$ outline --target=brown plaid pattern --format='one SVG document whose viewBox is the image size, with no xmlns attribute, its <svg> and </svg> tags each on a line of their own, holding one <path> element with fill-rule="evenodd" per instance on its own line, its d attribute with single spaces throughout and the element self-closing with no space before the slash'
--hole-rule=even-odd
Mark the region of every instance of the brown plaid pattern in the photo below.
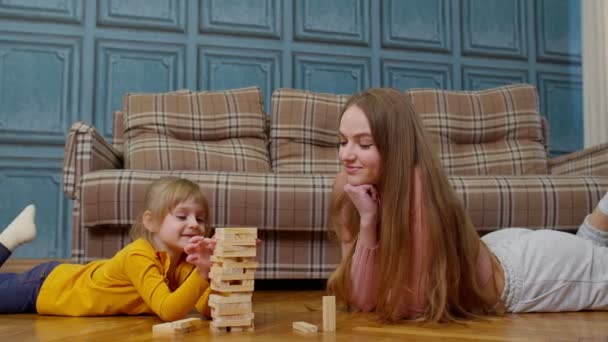
<svg viewBox="0 0 608 342">
<path fill-rule="evenodd" d="M 336 145 L 339 113 L 348 96 L 342 95 L 320 94 L 297 90 L 281 89 L 272 94 L 273 116 L 242 121 L 240 116 L 229 123 L 240 127 L 221 127 L 218 132 L 204 131 L 201 121 L 191 127 L 174 123 L 183 119 L 192 120 L 200 106 L 172 99 L 169 114 L 155 116 L 145 125 L 144 106 L 161 111 L 167 108 L 165 95 L 152 94 L 152 102 L 138 104 L 137 94 L 130 95 L 142 117 L 133 120 L 134 130 L 128 131 L 126 114 L 115 112 L 113 148 L 94 128 L 80 122 L 72 125 L 66 142 L 63 174 L 65 194 L 74 200 L 73 215 L 72 254 L 76 261 L 81 262 L 110 257 L 129 242 L 128 229 L 142 205 L 145 187 L 155 179 L 167 175 L 181 176 L 197 182 L 209 200 L 213 226 L 256 226 L 263 242 L 259 255 L 261 263 L 257 277 L 263 279 L 320 279 L 328 277 L 339 261 L 339 246 L 328 239 L 326 223 L 333 178 L 338 169 Z M 415 90 L 409 95 L 441 149 L 443 162 L 451 173 L 450 180 L 479 231 L 483 233 L 506 227 L 547 228 L 574 231 L 608 189 L 608 143 L 549 160 L 546 159 L 547 121 L 538 115 L 536 93 L 531 86 L 513 86 L 478 92 L 457 92 Z M 137 130 L 137 138 L 153 140 L 141 142 L 140 149 L 166 150 L 175 160 L 153 161 L 169 166 L 187 159 L 178 149 L 190 149 L 189 153 L 201 153 L 219 163 L 215 156 L 227 154 L 234 160 L 250 158 L 253 153 L 267 154 L 258 146 L 256 152 L 236 152 L 235 145 L 223 149 L 225 143 L 253 147 L 247 139 L 263 141 L 270 135 L 273 172 L 267 167 L 259 173 L 236 162 L 218 166 L 231 171 L 210 171 L 204 158 L 189 158 L 195 167 L 208 170 L 159 171 L 129 170 L 122 163 L 123 130 L 125 138 Z M 203 142 L 210 145 L 172 145 L 175 140 L 196 144 L 202 136 L 211 140 Z M 198 95 L 189 91 L 177 91 L 178 95 L 195 102 Z M 164 118 L 172 123 L 161 129 L 157 120 Z M 533 175 L 548 168 L 552 174 Z M 210 139 L 213 133 L 225 138 Z M 248 172 L 232 172 L 242 167 Z M 231 106 L 241 105 L 236 99 Z"/>
<path fill-rule="evenodd" d="M 70 128 L 66 142 L 64 155 L 63 168 L 63 174 L 64 192 L 67 197 L 72 199 L 76 199 L 77 185 L 83 175 L 99 170 L 122 168 L 122 154 L 105 141 L 102 135 L 97 132 L 94 128 L 82 122 L 76 122 Z"/>
<path fill-rule="evenodd" d="M 589 176 L 594 175 L 599 176 L 608 177 L 608 143 L 604 143 L 562 156 L 550 159 L 549 164 L 551 174 L 560 175 L 568 174 L 569 175 L 585 175 Z"/>
<path fill-rule="evenodd" d="M 427 129 L 439 147 L 440 158 L 447 172 L 454 175 L 547 174 L 547 153 L 543 133 L 542 120 L 539 114 L 536 88 L 529 85 L 512 85 L 480 91 L 452 91 L 432 89 L 415 89 L 405 92 L 412 103 L 414 111 L 421 116 Z"/>
<path fill-rule="evenodd" d="M 340 167 L 337 157 L 338 140 L 337 135 L 341 110 L 351 95 L 338 95 L 321 93 L 292 89 L 278 89 L 272 93 L 272 112 L 270 132 L 270 151 L 273 171 L 281 173 L 310 173 L 333 174 L 337 173 Z"/>
<path fill-rule="evenodd" d="M 261 93 L 258 86 L 219 92 L 177 92 L 158 94 L 127 94 L 124 98 L 123 124 L 124 132 L 125 168 L 130 169 L 159 170 L 181 170 L 270 171 L 270 165 L 266 146 L 265 123 Z"/>
<path fill-rule="evenodd" d="M 261 265 L 259 269 L 261 278 L 324 278 L 336 267 L 339 260 L 339 248 L 335 242 L 330 242 L 327 237 L 326 223 L 333 180 L 333 175 L 305 175 L 241 172 L 176 171 L 172 172 L 109 170 L 84 174 L 81 192 L 80 230 L 73 232 L 73 252 L 81 261 L 110 256 L 129 242 L 128 229 L 118 229 L 130 226 L 141 208 L 146 186 L 154 180 L 164 175 L 172 175 L 186 178 L 198 183 L 209 201 L 213 226 L 255 226 L 264 242 L 258 255 Z"/>
<path fill-rule="evenodd" d="M 153 180 L 164 175 L 172 175 L 187 178 L 198 183 L 209 200 L 213 226 L 257 226 L 266 238 L 259 253 L 261 263 L 260 278 L 326 278 L 339 261 L 339 248 L 332 242 L 328 241 L 326 224 L 333 179 L 333 175 L 315 175 L 264 173 L 213 172 L 168 172 L 109 170 L 86 174 L 82 179 L 80 225 L 85 228 L 73 233 L 74 251 L 80 257 L 86 256 L 86 260 L 108 257 L 129 242 L 127 229 L 117 229 L 130 225 L 141 208 L 145 187 Z M 550 228 L 568 231 L 575 230 L 587 214 L 592 210 L 608 188 L 608 178 L 569 176 L 522 176 L 518 177 L 500 176 L 450 176 L 450 180 L 480 232 L 485 232 L 507 227 Z"/>
</svg>

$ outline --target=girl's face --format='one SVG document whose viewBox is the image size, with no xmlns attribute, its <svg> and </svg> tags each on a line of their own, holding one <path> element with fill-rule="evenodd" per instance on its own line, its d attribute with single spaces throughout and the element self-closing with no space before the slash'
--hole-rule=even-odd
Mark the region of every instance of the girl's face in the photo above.
<svg viewBox="0 0 608 342">
<path fill-rule="evenodd" d="M 347 180 L 350 185 L 372 184 L 377 184 L 379 179 L 381 159 L 372 137 L 369 123 L 363 111 L 358 107 L 353 105 L 346 109 L 341 119 L 339 129 L 339 138 L 340 144 L 338 156 L 341 163 L 347 175 Z"/>
<path fill-rule="evenodd" d="M 160 225 L 154 231 L 153 239 L 157 248 L 170 253 L 175 256 L 180 255 L 190 238 L 197 235 L 204 235 L 206 220 L 202 207 L 191 199 L 180 203 L 167 214 Z"/>
</svg>

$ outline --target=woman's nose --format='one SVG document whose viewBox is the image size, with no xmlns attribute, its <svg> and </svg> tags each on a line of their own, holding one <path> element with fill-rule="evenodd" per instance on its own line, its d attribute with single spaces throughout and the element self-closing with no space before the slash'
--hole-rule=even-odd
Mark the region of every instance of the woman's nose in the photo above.
<svg viewBox="0 0 608 342">
<path fill-rule="evenodd" d="M 342 161 L 346 160 L 350 160 L 354 159 L 355 156 L 350 146 L 346 145 L 346 146 L 341 147 L 339 151 L 339 159 Z"/>
</svg>

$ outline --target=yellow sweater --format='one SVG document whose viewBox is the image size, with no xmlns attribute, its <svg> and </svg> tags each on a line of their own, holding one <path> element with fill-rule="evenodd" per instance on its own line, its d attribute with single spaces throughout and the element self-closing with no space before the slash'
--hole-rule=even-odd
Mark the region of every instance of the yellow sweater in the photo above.
<svg viewBox="0 0 608 342">
<path fill-rule="evenodd" d="M 41 287 L 36 304 L 37 312 L 41 314 L 75 316 L 90 316 L 155 314 L 165 321 L 171 321 L 183 318 L 194 306 L 201 313 L 206 313 L 210 288 L 208 282 L 200 276 L 195 266 L 186 262 L 184 258 L 180 259 L 173 272 L 169 274 L 170 259 L 166 253 L 155 251 L 148 241 L 139 239 L 124 247 L 112 259 L 91 262 L 85 265 L 75 264 L 60 264 L 50 274 Z"/>
</svg>

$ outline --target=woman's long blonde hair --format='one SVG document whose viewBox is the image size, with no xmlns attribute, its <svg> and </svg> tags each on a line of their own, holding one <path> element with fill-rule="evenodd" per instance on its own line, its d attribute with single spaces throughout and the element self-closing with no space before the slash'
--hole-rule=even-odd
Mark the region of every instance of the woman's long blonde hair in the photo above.
<svg viewBox="0 0 608 342">
<path fill-rule="evenodd" d="M 153 242 L 152 237 L 153 233 L 145 228 L 143 222 L 143 215 L 145 211 L 150 211 L 154 220 L 160 224 L 164 219 L 166 215 L 172 211 L 179 204 L 187 200 L 192 200 L 200 206 L 202 210 L 202 217 L 205 223 L 205 235 L 209 235 L 209 221 L 210 219 L 208 202 L 198 185 L 191 181 L 183 178 L 173 177 L 168 176 L 156 180 L 150 184 L 147 188 L 144 200 L 144 205 L 129 233 L 132 240 L 142 238 L 151 243 Z"/>
<path fill-rule="evenodd" d="M 426 277 L 427 291 L 423 296 L 428 308 L 419 319 L 426 321 L 449 321 L 476 316 L 490 310 L 489 305 L 482 300 L 480 287 L 477 280 L 478 273 L 477 264 L 479 248 L 485 248 L 456 194 L 451 187 L 419 117 L 415 114 L 405 95 L 396 89 L 379 88 L 367 90 L 350 98 L 343 110 L 355 105 L 364 112 L 368 120 L 372 136 L 381 158 L 380 179 L 377 185 L 381 200 L 380 225 L 378 232 L 379 257 L 377 285 L 378 295 L 375 311 L 383 321 L 392 322 L 399 320 L 400 296 L 412 291 L 403 284 L 410 284 L 411 277 Z M 412 249 L 413 181 L 415 168 L 418 168 L 422 184 L 425 231 L 428 235 L 428 245 L 421 248 L 429 251 L 429 274 L 411 274 L 410 269 L 413 257 L 411 253 Z M 352 236 L 352 243 L 357 239 L 359 227 L 359 216 L 348 196 L 341 191 L 335 191 L 332 199 L 329 228 L 343 242 Z M 352 291 L 350 271 L 355 242 L 328 281 L 328 290 L 346 305 Z"/>
</svg>

